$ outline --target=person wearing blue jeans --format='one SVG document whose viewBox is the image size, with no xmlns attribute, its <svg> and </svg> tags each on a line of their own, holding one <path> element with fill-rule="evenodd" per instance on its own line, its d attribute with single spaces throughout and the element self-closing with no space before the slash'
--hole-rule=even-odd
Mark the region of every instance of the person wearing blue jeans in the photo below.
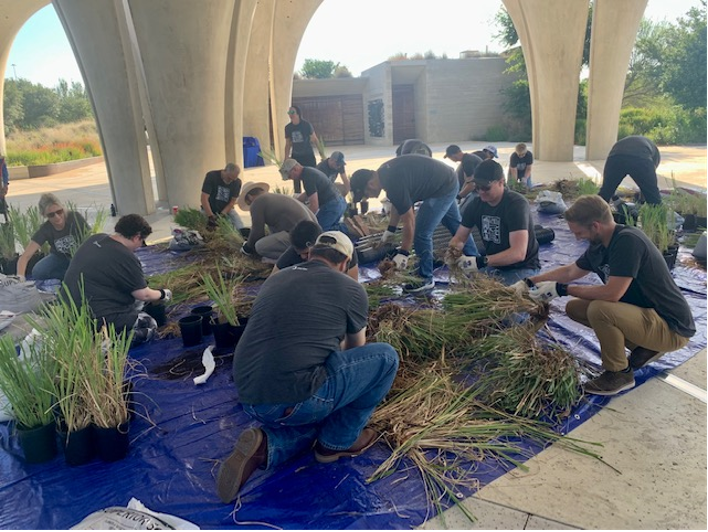
<svg viewBox="0 0 708 532">
<path fill-rule="evenodd" d="M 309 261 L 282 270 L 264 283 L 254 303 L 247 327 L 234 353 L 233 376 L 244 412 L 262 425 L 257 428 L 249 428 L 241 433 L 230 455 L 223 462 L 217 475 L 217 493 L 224 504 L 234 500 L 245 483 L 257 469 L 272 469 L 314 446 L 315 459 L 322 463 L 330 463 L 344 457 L 356 457 L 376 442 L 377 434 L 366 425 L 376 407 L 389 391 L 398 369 L 398 354 L 388 343 L 365 344 L 368 303 L 366 292 L 361 285 L 345 274 L 354 253 L 352 241 L 338 230 L 321 233 L 309 253 Z"/>
<path fill-rule="evenodd" d="M 389 242 L 397 230 L 398 222 L 402 221 L 402 243 L 393 259 L 398 270 L 407 268 L 410 249 L 414 249 L 418 257 L 418 275 L 421 280 L 404 285 L 404 291 L 414 293 L 433 288 L 433 233 L 438 224 L 442 223 L 454 236 L 457 232 L 461 221 L 456 199 L 459 189 L 458 179 L 453 169 L 441 161 L 420 154 L 406 154 L 387 161 L 377 171 L 364 169 L 355 171 L 350 182 L 355 201 L 368 197 L 377 197 L 384 189 L 392 205 L 389 226 L 382 236 L 382 243 Z M 469 234 L 462 244 L 466 256 L 477 256 L 479 251 Z M 415 202 L 421 202 L 416 216 L 413 206 Z"/>
<path fill-rule="evenodd" d="M 540 272 L 539 247 L 534 230 L 534 225 L 529 204 L 524 196 L 505 187 L 503 168 L 495 161 L 489 158 L 477 167 L 474 177 L 475 187 L 479 195 L 465 211 L 459 228 L 452 239 L 445 259 L 448 266 L 457 266 L 467 275 L 480 271 L 495 276 L 506 285 L 511 285 Z M 474 226 L 478 227 L 485 249 L 485 256 L 469 256 L 464 249 L 464 244 Z"/>
</svg>

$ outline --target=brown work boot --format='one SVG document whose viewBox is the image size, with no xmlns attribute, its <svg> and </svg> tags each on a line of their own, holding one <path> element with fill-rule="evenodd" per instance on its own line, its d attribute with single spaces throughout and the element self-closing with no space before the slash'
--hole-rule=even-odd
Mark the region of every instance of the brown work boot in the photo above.
<svg viewBox="0 0 708 532">
<path fill-rule="evenodd" d="M 666 353 L 650 350 L 641 346 L 632 350 L 629 360 L 630 365 L 633 370 L 637 370 L 662 357 Z"/>
<path fill-rule="evenodd" d="M 352 446 L 344 450 L 338 450 L 328 449 L 318 441 L 315 447 L 315 457 L 318 462 L 323 463 L 330 463 L 336 461 L 342 457 L 354 457 L 361 454 L 374 444 L 377 438 L 376 432 L 370 428 L 364 428 L 357 439 Z"/>
<path fill-rule="evenodd" d="M 256 469 L 265 464 L 267 459 L 267 441 L 264 433 L 261 429 L 251 428 L 242 433 L 229 457 L 222 464 L 217 475 L 217 492 L 221 500 L 225 503 L 229 503 L 235 499 L 239 491 Z"/>
<path fill-rule="evenodd" d="M 636 385 L 632 371 L 622 372 L 604 371 L 600 376 L 586 383 L 583 388 L 585 393 L 597 395 L 609 396 L 618 394 L 623 391 L 633 388 Z"/>
</svg>

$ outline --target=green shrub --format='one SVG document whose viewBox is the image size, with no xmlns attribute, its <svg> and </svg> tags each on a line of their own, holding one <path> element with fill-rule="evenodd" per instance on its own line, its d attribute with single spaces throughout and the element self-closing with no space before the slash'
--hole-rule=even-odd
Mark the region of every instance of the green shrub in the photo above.
<svg viewBox="0 0 708 532">
<path fill-rule="evenodd" d="M 505 141 L 509 139 L 508 133 L 506 127 L 502 125 L 496 125 L 488 128 L 485 134 L 485 140 L 493 142 Z"/>
</svg>

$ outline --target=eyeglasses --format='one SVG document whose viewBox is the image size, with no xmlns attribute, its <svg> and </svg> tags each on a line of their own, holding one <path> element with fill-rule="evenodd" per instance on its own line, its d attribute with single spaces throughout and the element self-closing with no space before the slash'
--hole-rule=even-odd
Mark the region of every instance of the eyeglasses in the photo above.
<svg viewBox="0 0 708 532">
<path fill-rule="evenodd" d="M 46 217 L 49 219 L 54 218 L 54 217 L 59 215 L 59 216 L 64 214 L 64 209 L 60 209 L 55 211 L 46 213 Z"/>
</svg>

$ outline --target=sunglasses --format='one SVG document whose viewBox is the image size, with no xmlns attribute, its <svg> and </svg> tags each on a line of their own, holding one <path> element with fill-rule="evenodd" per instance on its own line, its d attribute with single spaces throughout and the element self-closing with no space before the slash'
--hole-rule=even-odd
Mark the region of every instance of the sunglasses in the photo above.
<svg viewBox="0 0 708 532">
<path fill-rule="evenodd" d="M 292 110 L 288 110 L 290 111 L 286 112 L 290 115 L 292 115 L 296 114 L 296 111 Z"/>
<path fill-rule="evenodd" d="M 59 209 L 59 210 L 51 212 L 46 213 L 46 217 L 50 219 L 55 217 L 56 216 L 65 214 L 63 209 Z"/>
<path fill-rule="evenodd" d="M 485 185 L 483 186 L 479 184 L 476 184 L 476 189 L 483 192 L 487 192 L 491 190 L 492 186 L 491 184 Z"/>
</svg>

